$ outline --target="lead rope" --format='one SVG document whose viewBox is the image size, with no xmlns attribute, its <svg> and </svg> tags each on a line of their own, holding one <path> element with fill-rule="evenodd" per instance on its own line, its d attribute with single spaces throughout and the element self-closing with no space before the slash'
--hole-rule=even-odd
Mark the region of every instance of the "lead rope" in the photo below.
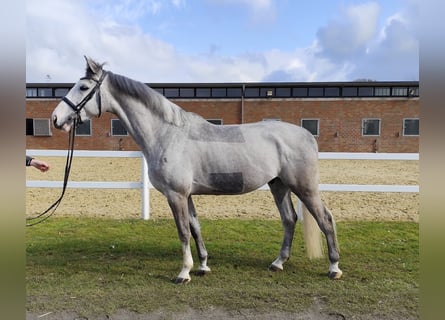
<svg viewBox="0 0 445 320">
<path fill-rule="evenodd" d="M 69 176 L 71 168 L 71 165 L 73 157 L 74 146 L 75 130 L 78 124 L 78 116 L 74 120 L 73 126 L 71 129 L 69 137 L 69 144 L 66 162 L 65 167 L 64 178 L 62 191 L 60 197 L 47 209 L 45 211 L 34 217 L 25 218 L 27 222 L 26 225 L 28 227 L 33 226 L 43 222 L 53 215 L 61 202 L 66 190 Z"/>
</svg>

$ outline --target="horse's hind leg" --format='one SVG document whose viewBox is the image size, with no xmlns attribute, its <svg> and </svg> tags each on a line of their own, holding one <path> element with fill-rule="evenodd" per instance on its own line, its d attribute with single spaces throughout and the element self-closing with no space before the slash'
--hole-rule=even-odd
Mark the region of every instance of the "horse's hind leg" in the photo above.
<svg viewBox="0 0 445 320">
<path fill-rule="evenodd" d="M 324 205 L 319 194 L 318 190 L 314 188 L 311 190 L 305 190 L 305 192 L 296 192 L 297 195 L 315 219 L 318 225 L 324 234 L 327 242 L 330 264 L 328 276 L 332 279 L 338 279 L 341 277 L 342 273 L 338 266 L 339 258 L 339 252 L 336 234 L 335 222 L 333 217 L 329 210 Z"/>
<path fill-rule="evenodd" d="M 191 196 L 189 196 L 188 201 L 189 216 L 190 220 L 190 225 L 191 233 L 195 241 L 198 255 L 200 263 L 198 270 L 198 275 L 205 275 L 211 271 L 207 264 L 208 254 L 206 249 L 202 238 L 200 225 L 197 217 L 195 208 Z"/>
<path fill-rule="evenodd" d="M 293 240 L 297 216 L 292 203 L 290 194 L 290 190 L 288 186 L 284 185 L 279 178 L 275 178 L 275 179 L 269 182 L 269 186 L 272 193 L 280 214 L 284 232 L 282 246 L 278 258 L 270 265 L 270 269 L 274 271 L 283 270 L 283 265 L 289 258 Z"/>
</svg>

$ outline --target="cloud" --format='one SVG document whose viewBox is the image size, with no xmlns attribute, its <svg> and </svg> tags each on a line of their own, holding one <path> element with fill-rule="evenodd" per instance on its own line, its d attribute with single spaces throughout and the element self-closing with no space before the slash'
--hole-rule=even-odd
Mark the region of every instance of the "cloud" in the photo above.
<svg viewBox="0 0 445 320">
<path fill-rule="evenodd" d="M 319 29 L 317 33 L 317 37 L 320 55 L 340 62 L 365 52 L 369 43 L 373 38 L 377 32 L 377 24 L 379 13 L 379 7 L 377 3 L 371 2 L 342 8 L 340 15 L 336 19 L 331 21 L 328 25 Z"/>
<path fill-rule="evenodd" d="M 381 18 L 379 5 L 375 1 L 342 8 L 338 17 L 319 29 L 314 47 L 314 55 L 325 60 L 346 71 L 350 80 L 365 78 L 377 80 L 418 80 L 419 75 L 418 52 L 418 44 L 415 21 L 419 19 L 414 11 L 398 12 L 387 18 L 383 26 L 379 27 L 378 22 Z"/>
<path fill-rule="evenodd" d="M 163 14 L 180 10 L 186 7 L 186 0 L 172 0 L 168 1 L 162 0 L 120 0 L 116 1 L 98 0 L 95 1 L 79 0 L 78 1 L 84 2 L 84 5 L 94 12 L 94 16 L 99 17 L 99 20 L 104 20 L 113 21 L 117 23 L 132 25 L 139 24 L 144 24 L 145 21 L 161 16 Z"/>
<path fill-rule="evenodd" d="M 394 78 L 398 77 L 407 80 L 418 80 L 419 76 L 419 43 L 416 32 L 413 29 L 403 15 L 397 14 L 388 18 L 378 37 L 377 41 L 369 48 L 368 52 L 358 59 L 356 64 L 356 68 L 352 74 L 357 78 L 366 77 L 378 80 L 385 79 L 392 74 Z M 384 68 L 375 67 L 384 64 Z"/>
<path fill-rule="evenodd" d="M 74 76 L 78 75 L 79 65 L 74 62 L 73 57 L 78 57 L 82 58 L 83 54 L 93 51 L 96 45 L 95 36 L 99 33 L 99 29 L 92 22 L 95 19 L 80 5 L 80 2 L 58 1 L 51 1 L 43 0 L 41 1 L 28 1 L 26 7 L 27 21 L 26 44 L 26 65 L 27 77 L 37 82 L 41 81 L 45 75 L 50 75 L 52 79 L 60 81 L 72 81 Z M 65 12 L 70 14 L 63 15 L 54 14 L 54 12 Z M 51 10 L 47 9 L 51 6 Z"/>
<path fill-rule="evenodd" d="M 173 0 L 171 1 L 174 7 L 179 8 L 185 7 L 186 3 L 186 1 L 184 0 Z"/>
<path fill-rule="evenodd" d="M 320 28 L 312 45 L 288 50 L 273 48 L 260 51 L 253 48 L 248 52 L 240 52 L 230 55 L 224 55 L 216 38 L 208 52 L 184 53 L 158 35 L 149 33 L 128 18 L 140 15 L 160 15 L 168 9 L 181 9 L 188 5 L 184 0 L 163 1 L 158 10 L 155 5 L 156 1 L 146 1 L 126 0 L 114 3 L 116 7 L 106 7 L 107 15 L 97 15 L 98 6 L 92 8 L 87 0 L 71 1 L 40 0 L 27 2 L 27 48 L 26 77 L 28 82 L 44 82 L 48 74 L 54 82 L 75 82 L 83 73 L 85 67 L 82 55 L 87 55 L 101 62 L 107 62 L 106 69 L 145 82 L 233 82 L 256 81 L 346 81 L 358 78 L 373 78 L 377 80 L 418 80 L 418 44 L 416 32 L 412 22 L 415 13 L 397 12 L 387 18 L 383 26 L 376 24 L 382 17 L 380 8 L 373 2 L 343 7 L 335 18 Z M 262 1 L 238 0 L 254 15 L 255 10 L 265 12 L 274 7 L 274 1 Z M 233 6 L 234 0 L 206 0 Z M 118 19 L 118 8 L 122 8 L 123 15 Z M 97 0 L 96 5 L 102 3 L 108 6 L 109 2 Z M 131 12 L 135 8 L 142 8 L 139 13 Z M 145 7 L 133 6 L 144 3 Z M 133 9 L 124 9 L 125 4 Z"/>
<path fill-rule="evenodd" d="M 316 55 L 317 50 L 315 45 L 308 48 L 298 49 L 293 52 L 286 55 L 282 54 L 281 59 L 276 55 L 267 55 L 270 61 L 271 61 L 269 70 L 262 79 L 262 81 L 281 82 L 334 81 L 347 81 L 349 74 L 353 67 L 348 63 L 335 63 L 327 59 Z M 276 63 L 276 60 L 281 61 L 281 65 Z"/>
</svg>

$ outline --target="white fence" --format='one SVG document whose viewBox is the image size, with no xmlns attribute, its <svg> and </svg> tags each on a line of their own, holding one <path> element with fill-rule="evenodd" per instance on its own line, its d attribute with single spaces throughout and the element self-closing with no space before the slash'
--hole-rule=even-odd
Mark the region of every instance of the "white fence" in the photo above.
<svg viewBox="0 0 445 320">
<path fill-rule="evenodd" d="M 134 157 L 141 158 L 141 181 L 132 182 L 98 181 L 68 181 L 67 188 L 82 188 L 99 189 L 103 188 L 120 189 L 134 188 L 141 189 L 142 203 L 142 218 L 147 221 L 150 217 L 149 210 L 149 190 L 153 187 L 149 181 L 148 176 L 148 169 L 145 159 L 140 151 L 98 151 L 74 150 L 74 157 L 112 157 L 116 158 L 123 157 Z M 368 185 L 346 184 L 320 184 L 319 186 L 321 191 L 331 191 L 374 192 L 408 192 L 419 193 L 419 186 L 409 185 Z M 419 153 L 347 153 L 319 152 L 319 159 L 356 160 L 419 160 Z M 39 188 L 62 188 L 64 181 L 26 180 L 26 187 Z M 64 150 L 48 150 L 28 149 L 25 154 L 35 157 L 43 156 L 60 157 L 66 157 L 68 151 Z M 268 184 L 259 189 L 262 190 L 268 190 Z M 300 203 L 297 207 L 301 207 Z"/>
</svg>

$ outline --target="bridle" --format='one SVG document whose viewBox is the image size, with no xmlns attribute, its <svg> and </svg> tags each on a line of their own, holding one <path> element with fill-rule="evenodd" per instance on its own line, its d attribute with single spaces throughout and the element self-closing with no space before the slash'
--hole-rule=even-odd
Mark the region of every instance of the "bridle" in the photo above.
<svg viewBox="0 0 445 320">
<path fill-rule="evenodd" d="M 62 98 L 62 102 L 63 101 L 71 107 L 76 114 L 78 120 L 78 124 L 82 124 L 81 118 L 80 116 L 80 112 L 84 107 L 89 100 L 97 93 L 96 97 L 98 106 L 99 112 L 97 117 L 100 117 L 102 110 L 100 90 L 100 87 L 103 81 L 107 74 L 107 71 L 102 71 L 102 73 L 101 77 L 97 80 L 91 77 L 83 77 L 79 79 L 82 80 L 91 80 L 95 82 L 96 82 L 96 84 L 92 90 L 76 105 L 70 99 L 65 96 Z"/>
<path fill-rule="evenodd" d="M 101 114 L 101 109 L 100 86 L 108 72 L 103 71 L 101 76 L 99 80 L 94 79 L 89 77 L 84 77 L 79 80 L 82 80 L 86 79 L 95 81 L 96 83 L 95 87 L 76 105 L 70 100 L 66 96 L 61 99 L 66 103 L 73 109 L 77 116 L 73 119 L 74 123 L 71 129 L 69 137 L 69 143 L 67 157 L 66 161 L 64 178 L 62 192 L 58 199 L 47 209 L 43 212 L 34 217 L 26 218 L 27 222 L 26 226 L 33 226 L 42 222 L 52 216 L 59 205 L 65 193 L 67 187 L 70 170 L 73 157 L 74 147 L 75 130 L 78 125 L 82 123 L 80 115 L 80 111 L 84 108 L 85 104 L 92 98 L 95 93 L 97 93 L 97 100 L 99 111 L 98 118 Z"/>
</svg>

